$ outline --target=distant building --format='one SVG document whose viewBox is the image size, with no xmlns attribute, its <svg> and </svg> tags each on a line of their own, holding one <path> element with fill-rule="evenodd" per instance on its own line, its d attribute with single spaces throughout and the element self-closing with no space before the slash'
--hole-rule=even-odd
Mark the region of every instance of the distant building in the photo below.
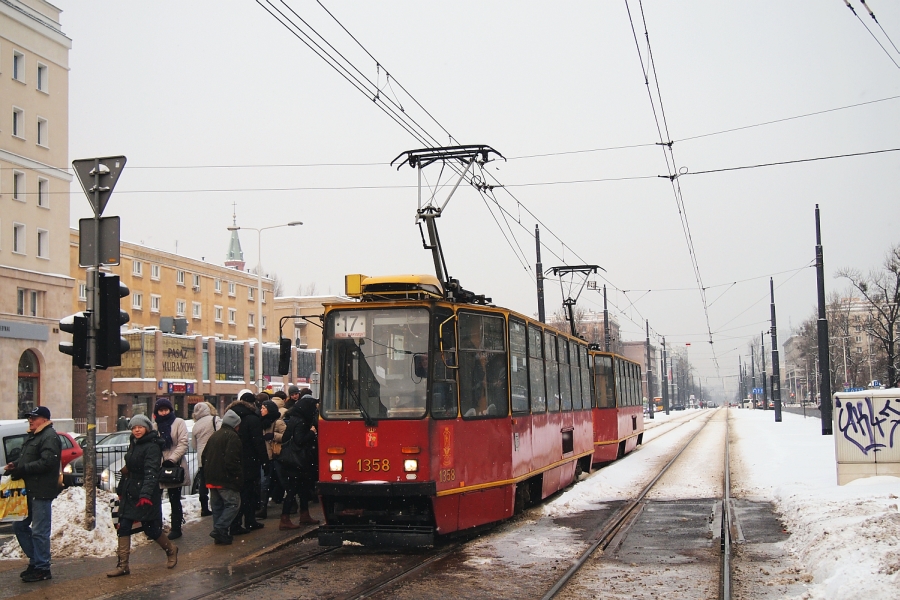
<svg viewBox="0 0 900 600">
<path fill-rule="evenodd" d="M 59 352 L 58 320 L 70 313 L 73 281 L 69 276 L 68 236 L 70 175 L 68 170 L 68 60 L 72 42 L 61 30 L 59 9 L 42 0 L 1 0 L 0 5 L 0 187 L 0 419 L 13 419 L 39 405 L 47 406 L 55 418 L 71 416 L 71 358 Z"/>
</svg>

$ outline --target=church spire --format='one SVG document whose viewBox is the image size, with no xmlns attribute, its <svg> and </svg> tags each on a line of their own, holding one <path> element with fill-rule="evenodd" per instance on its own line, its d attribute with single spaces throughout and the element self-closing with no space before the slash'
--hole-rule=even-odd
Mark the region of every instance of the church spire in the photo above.
<svg viewBox="0 0 900 600">
<path fill-rule="evenodd" d="M 225 262 L 225 267 L 233 268 L 240 271 L 244 270 L 245 264 L 237 229 L 231 231 L 231 236 Z M 236 216 L 236 203 L 233 203 L 233 226 L 237 227 Z"/>
</svg>

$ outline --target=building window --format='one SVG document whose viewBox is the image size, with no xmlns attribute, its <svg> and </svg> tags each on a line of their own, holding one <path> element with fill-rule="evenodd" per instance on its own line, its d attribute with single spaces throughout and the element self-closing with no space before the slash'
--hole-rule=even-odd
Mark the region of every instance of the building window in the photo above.
<svg viewBox="0 0 900 600">
<path fill-rule="evenodd" d="M 229 324 L 231 325 L 235 325 L 236 323 L 236 319 L 237 313 L 236 309 L 232 308 L 228 309 L 229 320 Z"/>
<path fill-rule="evenodd" d="M 12 135 L 19 138 L 24 139 L 24 111 L 19 108 L 13 107 L 12 120 Z"/>
<path fill-rule="evenodd" d="M 176 316 L 182 317 L 185 315 L 186 305 L 186 300 L 176 300 Z"/>
<path fill-rule="evenodd" d="M 154 264 L 152 265 L 151 266 L 151 279 L 158 281 L 160 278 L 160 266 L 155 264 Z"/>
<path fill-rule="evenodd" d="M 24 83 L 25 72 L 24 67 L 24 56 L 21 52 L 13 51 L 13 71 L 12 75 L 13 79 Z"/>
<path fill-rule="evenodd" d="M 40 365 L 36 355 L 30 350 L 25 350 L 21 356 L 18 363 L 18 380 L 17 384 L 18 396 L 17 410 L 19 414 L 26 414 L 39 405 L 41 376 Z"/>
<path fill-rule="evenodd" d="M 26 202 L 25 189 L 25 173 L 18 171 L 13 171 L 13 199 L 23 202 Z"/>
<path fill-rule="evenodd" d="M 86 291 L 86 283 L 79 283 L 78 294 L 78 300 L 84 302 L 86 301 L 87 292 Z"/>
<path fill-rule="evenodd" d="M 229 290 L 228 294 L 233 297 L 236 296 L 236 284 L 233 282 L 229 282 L 228 285 L 228 290 Z"/>
<path fill-rule="evenodd" d="M 36 86 L 37 90 L 44 92 L 48 92 L 48 67 L 38 62 L 37 67 L 37 77 Z"/>
<path fill-rule="evenodd" d="M 47 120 L 39 117 L 37 120 L 37 144 L 44 147 L 48 147 L 48 127 Z"/>
<path fill-rule="evenodd" d="M 133 268 L 133 275 L 137 277 L 141 277 L 142 275 L 142 262 L 136 260 L 132 262 Z"/>
<path fill-rule="evenodd" d="M 201 319 L 201 306 L 202 306 L 200 302 L 192 302 L 192 319 Z"/>
<path fill-rule="evenodd" d="M 25 254 L 25 245 L 26 241 L 25 228 L 25 224 L 16 223 L 12 224 L 14 229 L 13 234 L 13 253 L 21 254 Z"/>
<path fill-rule="evenodd" d="M 184 286 L 185 284 L 185 272 L 181 270 L 177 270 L 176 273 L 176 281 L 177 285 Z"/>
<path fill-rule="evenodd" d="M 220 294 L 222 290 L 221 279 L 217 278 L 215 280 L 215 292 Z"/>
<path fill-rule="evenodd" d="M 157 295 L 151 295 L 151 303 L 150 308 L 152 313 L 160 313 L 160 306 L 161 296 Z"/>
<path fill-rule="evenodd" d="M 31 299 L 30 308 L 30 316 L 38 316 L 38 300 L 39 296 L 37 291 L 32 290 L 29 294 Z"/>
<path fill-rule="evenodd" d="M 262 315 L 262 322 L 261 320 L 262 329 L 266 329 L 267 325 L 267 322 L 266 315 Z"/>
<path fill-rule="evenodd" d="M 261 302 L 264 303 L 266 302 L 266 291 L 264 288 L 261 292 Z"/>
<path fill-rule="evenodd" d="M 215 322 L 220 323 L 222 322 L 223 316 L 223 307 L 221 306 L 215 306 L 214 308 Z"/>
<path fill-rule="evenodd" d="M 38 207 L 49 208 L 49 180 L 42 178 L 38 178 Z"/>
<path fill-rule="evenodd" d="M 132 299 L 132 310 L 142 310 L 142 293 L 138 292 L 131 293 Z"/>
<path fill-rule="evenodd" d="M 229 341 L 233 341 L 237 340 L 237 336 L 235 335 L 229 335 L 228 338 Z"/>
<path fill-rule="evenodd" d="M 254 292 L 255 288 L 251 287 L 248 287 L 248 300 L 254 300 Z"/>
<path fill-rule="evenodd" d="M 254 313 L 248 313 L 248 326 L 251 327 L 255 327 L 255 317 Z"/>
<path fill-rule="evenodd" d="M 195 291 L 199 291 L 200 289 L 201 276 L 198 274 L 194 274 L 193 277 L 193 288 Z"/>
<path fill-rule="evenodd" d="M 49 231 L 41 229 L 37 229 L 37 257 L 46 259 L 49 258 Z"/>
<path fill-rule="evenodd" d="M 17 288 L 17 310 L 16 314 L 24 316 L 25 312 L 25 290 L 21 288 Z"/>
</svg>

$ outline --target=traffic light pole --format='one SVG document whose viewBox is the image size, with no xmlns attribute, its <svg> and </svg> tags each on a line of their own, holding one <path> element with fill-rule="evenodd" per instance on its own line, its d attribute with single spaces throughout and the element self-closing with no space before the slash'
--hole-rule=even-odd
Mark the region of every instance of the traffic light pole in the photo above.
<svg viewBox="0 0 900 600">
<path fill-rule="evenodd" d="M 100 328 L 99 276 L 100 264 L 99 250 L 100 234 L 99 170 L 96 158 L 95 169 L 94 201 L 90 204 L 94 207 L 93 266 L 87 269 L 87 292 L 90 314 L 88 325 L 88 353 L 86 403 L 86 430 L 87 440 L 84 451 L 85 529 L 92 532 L 96 525 L 96 393 L 97 333 Z"/>
</svg>

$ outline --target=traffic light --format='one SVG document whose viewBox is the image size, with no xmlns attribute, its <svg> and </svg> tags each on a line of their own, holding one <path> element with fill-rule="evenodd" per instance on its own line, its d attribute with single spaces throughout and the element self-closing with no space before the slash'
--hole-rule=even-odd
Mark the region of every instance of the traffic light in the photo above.
<svg viewBox="0 0 900 600">
<path fill-rule="evenodd" d="M 289 338 L 280 337 L 279 342 L 279 363 L 278 370 L 279 374 L 283 376 L 289 374 L 290 370 L 292 343 Z"/>
<path fill-rule="evenodd" d="M 120 299 L 129 295 L 130 291 L 125 285 L 121 283 L 118 276 L 105 273 L 99 273 L 99 328 L 96 339 L 96 358 L 95 363 L 97 370 L 121 365 L 121 355 L 129 350 L 130 346 L 127 340 L 120 335 L 120 327 L 129 321 L 128 313 L 120 309 Z"/>
<path fill-rule="evenodd" d="M 73 335 L 73 342 L 67 342 L 64 341 L 59 343 L 59 351 L 65 354 L 72 356 L 72 362 L 73 366 L 84 369 L 87 365 L 87 341 L 90 313 L 80 312 L 61 319 L 59 325 L 60 330 Z"/>
</svg>

